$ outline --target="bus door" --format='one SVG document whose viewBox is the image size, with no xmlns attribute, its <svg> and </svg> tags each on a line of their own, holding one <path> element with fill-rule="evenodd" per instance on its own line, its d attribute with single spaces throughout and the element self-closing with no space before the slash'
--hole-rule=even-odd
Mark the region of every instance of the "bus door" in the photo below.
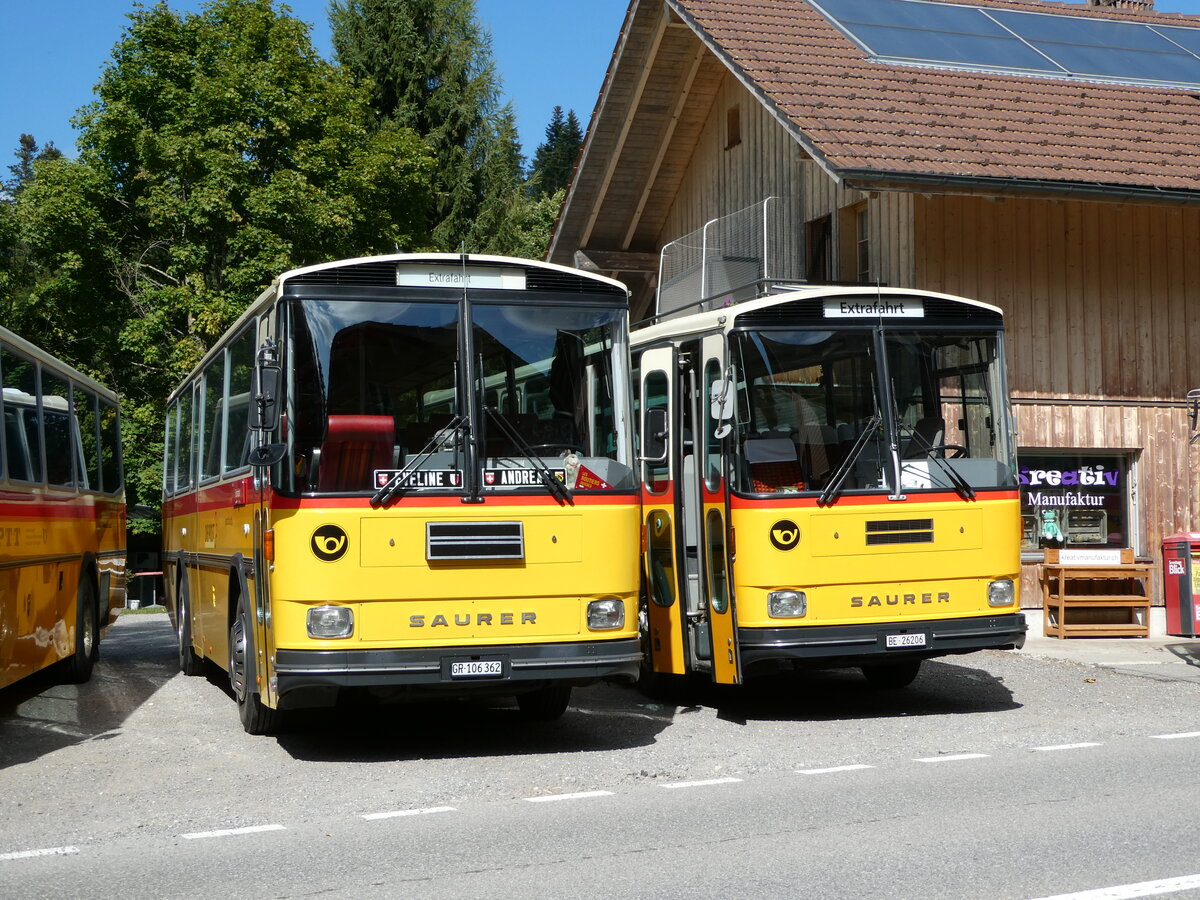
<svg viewBox="0 0 1200 900">
<path fill-rule="evenodd" d="M 703 336 L 698 348 L 696 369 L 700 374 L 693 421 L 699 422 L 694 443 L 697 453 L 698 489 L 701 505 L 696 527 L 699 534 L 699 569 L 704 589 L 703 606 L 709 633 L 713 680 L 718 683 L 738 684 L 741 680 L 737 642 L 736 613 L 729 575 L 728 518 L 728 441 L 723 433 L 730 429 L 721 412 L 722 401 L 731 402 L 734 385 L 730 383 L 725 370 L 725 342 L 722 334 Z"/>
<path fill-rule="evenodd" d="M 679 600 L 679 570 L 676 551 L 678 522 L 676 511 L 678 453 L 673 449 L 679 442 L 678 413 L 676 399 L 676 351 L 673 346 L 646 349 L 640 357 L 640 441 L 643 521 L 645 532 L 644 574 L 647 586 L 648 642 L 649 666 L 655 673 L 684 674 L 687 670 L 683 639 L 683 617 Z"/>
<path fill-rule="evenodd" d="M 196 384 L 190 382 L 180 394 L 178 401 L 178 433 L 179 451 L 175 480 L 176 488 L 180 491 L 175 508 L 175 515 L 172 525 L 174 532 L 173 537 L 178 547 L 177 562 L 179 569 L 178 592 L 186 597 L 186 610 L 188 618 L 188 631 L 195 645 L 204 648 L 201 630 L 202 597 L 198 559 L 197 519 L 198 499 L 196 491 Z M 180 604 L 181 598 L 177 596 L 176 603 Z"/>
</svg>

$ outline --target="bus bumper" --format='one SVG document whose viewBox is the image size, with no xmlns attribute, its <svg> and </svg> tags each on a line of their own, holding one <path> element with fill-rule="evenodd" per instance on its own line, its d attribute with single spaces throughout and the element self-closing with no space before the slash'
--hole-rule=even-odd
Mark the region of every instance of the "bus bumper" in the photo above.
<svg viewBox="0 0 1200 900">
<path fill-rule="evenodd" d="M 436 693 L 515 693 L 549 683 L 583 685 L 603 679 L 635 681 L 642 655 L 637 638 L 614 641 L 548 644 L 371 650 L 277 650 L 275 670 L 280 698 L 309 688 L 404 687 Z M 455 662 L 500 662 L 499 676 L 453 675 Z"/>
<path fill-rule="evenodd" d="M 888 660 L 911 660 L 966 653 L 986 649 L 1020 649 L 1024 645 L 1027 626 L 1023 613 L 957 619 L 912 621 L 855 625 L 738 629 L 739 650 L 742 666 L 747 669 L 767 663 L 788 660 L 820 666 L 873 664 Z M 888 635 L 919 635 L 926 636 L 922 646 L 888 647 Z"/>
</svg>

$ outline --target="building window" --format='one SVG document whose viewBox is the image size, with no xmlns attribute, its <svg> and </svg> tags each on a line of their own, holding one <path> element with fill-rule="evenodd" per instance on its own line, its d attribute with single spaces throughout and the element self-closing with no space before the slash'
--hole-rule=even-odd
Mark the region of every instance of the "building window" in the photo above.
<svg viewBox="0 0 1200 900">
<path fill-rule="evenodd" d="M 821 283 L 830 281 L 832 269 L 832 217 L 827 215 L 807 222 L 805 228 L 807 257 L 806 262 L 806 280 L 811 283 Z"/>
<path fill-rule="evenodd" d="M 1133 467 L 1129 456 L 1111 452 L 1018 450 L 1018 478 L 1020 486 L 1023 552 L 1040 552 L 1049 547 L 1080 549 L 1135 548 L 1136 536 L 1131 510 Z"/>
<path fill-rule="evenodd" d="M 726 121 L 726 139 L 725 149 L 727 150 L 741 143 L 740 122 L 740 107 L 735 105 L 731 107 L 727 110 Z"/>
</svg>

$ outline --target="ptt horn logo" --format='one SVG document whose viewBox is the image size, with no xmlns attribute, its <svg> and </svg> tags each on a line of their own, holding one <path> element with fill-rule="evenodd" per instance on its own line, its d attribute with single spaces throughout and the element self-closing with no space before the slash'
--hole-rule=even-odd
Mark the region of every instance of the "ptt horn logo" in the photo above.
<svg viewBox="0 0 1200 900">
<path fill-rule="evenodd" d="M 336 561 L 344 555 L 348 547 L 348 539 L 344 530 L 336 525 L 323 525 L 313 533 L 311 540 L 311 549 L 318 558 L 324 561 Z"/>
<path fill-rule="evenodd" d="M 782 551 L 791 550 L 799 543 L 800 531 L 797 525 L 789 520 L 780 520 L 773 525 L 770 530 L 770 539 L 773 546 Z"/>
</svg>

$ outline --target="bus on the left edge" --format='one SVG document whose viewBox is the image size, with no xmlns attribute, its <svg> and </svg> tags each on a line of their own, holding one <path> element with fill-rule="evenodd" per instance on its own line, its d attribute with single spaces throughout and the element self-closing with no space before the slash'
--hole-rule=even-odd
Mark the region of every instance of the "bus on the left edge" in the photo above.
<svg viewBox="0 0 1200 900">
<path fill-rule="evenodd" d="M 5 429 L 0 447 L 0 689 L 57 663 L 64 681 L 79 683 L 89 680 L 98 657 L 100 642 L 125 600 L 125 511 L 118 397 L 109 389 L 0 326 L 0 414 Z"/>
</svg>

